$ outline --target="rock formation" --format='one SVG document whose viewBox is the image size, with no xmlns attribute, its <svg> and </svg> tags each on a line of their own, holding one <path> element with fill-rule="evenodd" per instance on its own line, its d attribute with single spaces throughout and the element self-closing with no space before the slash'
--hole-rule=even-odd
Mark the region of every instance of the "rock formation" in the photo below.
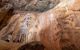
<svg viewBox="0 0 80 50">
<path fill-rule="evenodd" d="M 61 0 L 2 0 L 0 1 L 1 3 L 0 2 L 1 7 L 5 5 L 10 4 L 13 6 L 14 10 L 29 11 L 36 11 L 41 12 L 46 11 L 52 8 L 57 5 L 60 1 Z"/>
<path fill-rule="evenodd" d="M 36 50 L 36 48 L 33 47 L 37 45 L 34 45 L 34 43 L 33 44 L 32 46 L 32 42 L 38 42 L 40 42 L 35 44 L 40 44 L 38 46 L 46 50 L 80 50 L 80 43 L 79 45 L 80 39 L 79 40 L 80 36 L 80 25 L 79 23 L 80 19 L 79 21 L 80 17 L 80 5 L 79 7 L 80 3 L 80 0 L 62 0 L 59 4 L 50 10 L 47 11 L 42 13 L 36 12 L 23 12 L 21 10 L 18 14 L 18 12 L 14 15 L 12 16 L 7 25 L 3 28 L 2 29 L 0 32 L 0 39 L 4 41 L 6 41 L 5 46 L 9 43 L 10 46 L 14 46 L 13 47 L 9 47 L 11 49 L 9 50 L 13 50 L 13 48 L 17 48 L 14 50 L 20 49 L 21 47 L 21 49 L 26 47 L 27 48 L 28 49 L 30 48 L 30 49 L 31 50 Z M 12 44 L 14 43 L 21 43 L 17 45 L 16 44 Z M 35 49 L 31 49 L 32 48 L 33 48 Z M 24 45 L 25 47 L 23 47 Z M 3 49 L 5 50 L 6 50 L 6 49 Z M 26 44 L 28 45 L 25 45 Z M 6 48 L 8 47 L 5 47 Z M 27 47 L 29 47 L 29 48 L 28 48 Z"/>
</svg>

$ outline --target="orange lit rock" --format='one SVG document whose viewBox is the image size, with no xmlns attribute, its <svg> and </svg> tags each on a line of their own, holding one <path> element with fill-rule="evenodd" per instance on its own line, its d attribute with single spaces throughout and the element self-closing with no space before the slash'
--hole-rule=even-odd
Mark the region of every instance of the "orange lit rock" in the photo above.
<svg viewBox="0 0 80 50">
<path fill-rule="evenodd" d="M 80 39 L 79 40 L 80 36 L 80 23 L 79 25 L 80 19 L 80 13 L 79 8 L 80 6 L 77 5 L 79 5 L 80 5 L 79 3 L 79 0 L 64 0 L 63 2 L 62 0 L 60 4 L 59 4 L 54 8 L 48 11 L 41 13 L 33 12 L 29 12 L 19 13 L 13 16 L 12 17 L 8 23 L 8 25 L 1 30 L 0 33 L 0 38 L 5 41 L 8 41 L 9 44 L 10 42 L 17 43 L 23 43 L 21 44 L 25 43 L 28 43 L 36 41 L 39 41 L 39 43 L 43 44 L 44 48 L 45 46 L 45 50 L 80 50 L 80 43 L 79 45 Z M 6 39 L 4 38 L 7 37 Z M 76 5 L 75 7 L 74 5 L 75 5 Z M 73 5 L 74 7 L 73 9 Z M 73 4 L 70 4 L 71 3 Z"/>
</svg>

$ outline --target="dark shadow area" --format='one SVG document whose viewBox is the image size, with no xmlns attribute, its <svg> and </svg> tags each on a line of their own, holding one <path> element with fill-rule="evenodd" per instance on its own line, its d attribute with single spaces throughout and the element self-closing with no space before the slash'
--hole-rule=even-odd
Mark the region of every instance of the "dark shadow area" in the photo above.
<svg viewBox="0 0 80 50">
<path fill-rule="evenodd" d="M 45 47 L 43 46 L 44 45 L 39 42 L 33 42 L 26 44 L 21 46 L 21 47 L 18 48 L 18 50 L 44 50 Z"/>
</svg>

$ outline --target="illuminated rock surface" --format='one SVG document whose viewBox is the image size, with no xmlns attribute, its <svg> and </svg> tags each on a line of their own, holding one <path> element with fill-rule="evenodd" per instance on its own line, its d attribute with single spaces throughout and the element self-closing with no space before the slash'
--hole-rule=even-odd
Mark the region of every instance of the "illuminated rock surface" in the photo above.
<svg viewBox="0 0 80 50">
<path fill-rule="evenodd" d="M 20 49 L 29 50 L 27 49 L 32 50 L 38 50 L 40 49 L 38 48 L 43 48 L 39 50 L 79 50 L 80 50 L 80 38 L 79 40 L 80 36 L 80 26 L 79 21 L 80 23 L 80 5 L 79 7 L 80 3 L 80 0 L 62 0 L 59 4 L 50 10 L 46 11 L 42 13 L 36 12 L 31 12 L 17 11 L 15 15 L 11 16 L 10 15 L 11 19 L 8 18 L 9 20 L 5 27 L 2 28 L 0 32 L 0 37 L 1 41 L 0 41 L 2 45 L 0 45 L 0 49 L 3 50 L 22 50 Z M 10 10 L 12 10 L 11 8 Z M 37 47 L 38 46 L 40 47 Z"/>
</svg>

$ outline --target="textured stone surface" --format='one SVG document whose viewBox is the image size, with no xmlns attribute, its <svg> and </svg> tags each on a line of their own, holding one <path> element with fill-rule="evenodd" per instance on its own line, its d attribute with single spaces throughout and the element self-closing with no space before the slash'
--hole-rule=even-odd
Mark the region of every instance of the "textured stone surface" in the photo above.
<svg viewBox="0 0 80 50">
<path fill-rule="evenodd" d="M 52 8 L 57 5 L 60 1 L 58 0 L 1 0 L 0 3 L 1 6 L 0 7 L 5 5 L 10 4 L 12 5 L 15 10 L 22 10 L 25 11 L 23 10 L 28 11 L 37 11 L 41 12 L 46 11 Z M 6 3 L 7 3 L 8 4 L 6 4 Z"/>
<path fill-rule="evenodd" d="M 79 11 L 80 6 L 77 6 L 80 5 L 79 3 L 80 2 L 79 0 L 64 0 L 64 1 L 61 1 L 61 3 L 52 9 L 46 12 L 43 12 L 43 13 L 37 13 L 37 12 L 25 12 L 23 13 L 23 12 L 20 12 L 20 13 L 14 15 L 14 16 L 12 16 L 12 18 L 9 20 L 8 24 L 0 31 L 0 38 L 1 38 L 1 40 L 7 41 L 7 43 L 20 43 L 24 45 L 19 45 L 19 46 L 24 46 L 25 43 L 29 44 L 29 45 L 33 46 L 32 44 L 30 44 L 31 42 L 39 41 L 39 43 L 41 43 L 45 47 L 45 50 L 80 50 L 80 44 L 79 43 L 80 42 L 80 39 L 79 39 L 80 38 L 80 23 L 79 22 L 80 22 L 80 11 Z M 12 45 L 13 46 L 12 49 L 13 49 L 13 47 L 18 48 L 18 47 L 16 47 L 17 45 L 14 46 Z M 7 38 L 5 38 L 7 36 Z M 74 9 L 73 6 L 74 6 Z M 6 44 L 6 45 L 8 45 Z M 75 5 L 75 6 L 74 6 Z M 24 44 L 23 44 L 24 43 Z M 35 45 L 34 46 L 35 46 Z"/>
<path fill-rule="evenodd" d="M 10 17 L 11 19 L 11 16 L 15 13 L 17 12 L 15 12 L 16 10 L 21 11 L 36 11 L 41 12 L 46 11 L 52 8 L 59 3 L 59 0 L 54 1 L 52 0 L 0 0 L 0 29 L 1 31 L 2 27 L 6 26 L 7 22 L 9 19 Z M 4 18 L 5 18 L 5 19 L 4 20 Z M 3 22 L 2 23 L 2 21 L 3 21 Z"/>
<path fill-rule="evenodd" d="M 12 15 L 13 9 L 11 4 L 6 4 L 8 5 L 4 5 L 4 7 L 1 7 L 0 10 L 0 30 L 6 25 L 8 21 L 11 17 Z"/>
</svg>

